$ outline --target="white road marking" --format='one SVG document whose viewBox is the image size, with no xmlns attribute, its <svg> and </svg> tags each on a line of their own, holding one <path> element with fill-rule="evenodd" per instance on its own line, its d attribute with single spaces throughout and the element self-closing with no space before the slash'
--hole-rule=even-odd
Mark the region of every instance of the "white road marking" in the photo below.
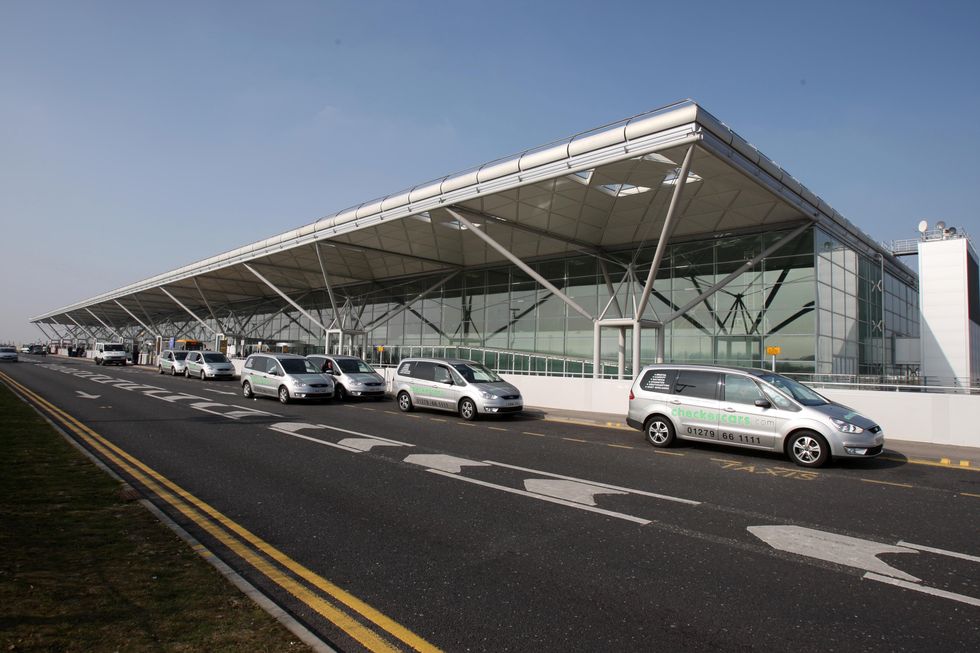
<svg viewBox="0 0 980 653">
<path fill-rule="evenodd" d="M 511 469 L 568 480 L 608 489 L 622 491 L 627 493 L 683 503 L 690 505 L 700 505 L 701 501 L 698 501 L 654 493 L 588 480 L 522 467 L 494 461 L 483 461 L 490 464 Z"/>
<path fill-rule="evenodd" d="M 875 557 L 883 553 L 917 553 L 915 549 L 884 544 L 876 542 L 798 526 L 786 525 L 772 525 L 770 526 L 750 526 L 747 530 L 760 539 L 776 549 L 881 574 L 908 581 L 919 582 L 920 579 L 894 568 Z"/>
<path fill-rule="evenodd" d="M 861 578 L 882 582 L 902 588 L 956 601 L 970 605 L 980 607 L 980 599 L 934 588 L 924 586 L 890 577 L 868 572 Z"/>
<path fill-rule="evenodd" d="M 362 451 L 369 451 L 376 446 L 386 446 L 390 447 L 407 446 L 374 438 L 348 438 L 340 441 L 338 444 L 351 449 Z"/>
<path fill-rule="evenodd" d="M 102 395 L 94 395 L 90 394 L 80 391 L 76 390 L 76 392 L 79 396 L 79 398 L 90 399 L 96 399 L 100 397 Z"/>
<path fill-rule="evenodd" d="M 627 493 L 622 491 L 603 488 L 588 484 L 575 481 L 561 480 L 528 479 L 524 481 L 525 489 L 530 492 L 566 500 L 585 505 L 597 506 L 594 496 L 598 494 L 617 494 L 622 495 Z"/>
<path fill-rule="evenodd" d="M 238 393 L 226 391 L 218 390 L 207 388 L 203 390 L 205 391 L 225 395 L 237 396 Z"/>
<path fill-rule="evenodd" d="M 280 415 L 268 412 L 244 408 L 240 408 L 240 409 L 227 412 L 222 415 L 233 418 L 236 418 L 254 416 L 280 417 Z"/>
<path fill-rule="evenodd" d="M 947 556 L 970 561 L 980 563 L 980 557 L 945 550 L 911 543 L 899 540 L 898 545 L 920 550 L 923 551 Z"/>
<path fill-rule="evenodd" d="M 428 469 L 429 472 L 450 478 L 523 496 L 604 515 L 638 523 L 643 525 L 652 523 L 648 520 L 621 513 L 606 510 L 561 499 L 525 491 L 514 488 L 491 483 L 458 475 L 454 473 L 441 471 L 437 469 Z"/>
<path fill-rule="evenodd" d="M 271 425 L 269 428 L 282 432 L 286 432 L 291 434 L 303 429 L 321 429 L 326 428 L 321 425 L 305 423 L 291 422 L 281 422 Z"/>
<path fill-rule="evenodd" d="M 457 474 L 461 471 L 463 467 L 472 466 L 490 466 L 490 464 L 442 454 L 416 454 L 405 457 L 404 462 L 422 466 L 429 468 L 429 471 Z"/>
<path fill-rule="evenodd" d="M 206 398 L 192 395 L 184 394 L 175 394 L 173 395 L 163 396 L 158 398 L 168 402 L 173 403 L 182 400 L 193 400 L 206 401 Z"/>
</svg>

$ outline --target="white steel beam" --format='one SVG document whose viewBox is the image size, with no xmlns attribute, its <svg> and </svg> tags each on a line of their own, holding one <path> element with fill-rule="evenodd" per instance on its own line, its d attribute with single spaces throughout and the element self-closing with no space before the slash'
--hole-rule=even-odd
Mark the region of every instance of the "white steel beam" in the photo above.
<svg viewBox="0 0 980 653">
<path fill-rule="evenodd" d="M 243 263 L 243 266 L 275 292 L 298 311 L 326 332 L 326 327 L 318 320 L 282 291 L 257 271 L 250 265 Z"/>
<path fill-rule="evenodd" d="M 314 246 L 321 271 L 333 312 L 333 319 L 330 325 L 331 328 L 337 323 L 339 314 L 335 297 L 332 286 L 329 279 L 323 259 L 320 246 L 320 242 L 315 242 Z"/>
<path fill-rule="evenodd" d="M 97 341 L 100 339 L 90 331 L 83 326 L 69 314 L 65 312 L 65 316 L 70 320 L 80 329 L 91 337 L 93 340 Z"/>
<path fill-rule="evenodd" d="M 158 288 L 199 323 L 214 334 L 218 333 L 211 327 L 172 294 L 162 286 Z"/>
<path fill-rule="evenodd" d="M 379 317 L 367 325 L 363 327 L 363 331 L 368 331 L 387 322 L 396 317 L 429 294 L 442 286 L 458 274 L 458 271 L 454 271 L 443 278 L 394 311 Z"/>
<path fill-rule="evenodd" d="M 212 318 L 224 333 L 228 333 L 228 332 L 225 326 L 212 309 L 201 288 L 196 277 L 192 277 L 192 280 Z"/>
<path fill-rule="evenodd" d="M 111 327 L 104 321 L 88 308 L 86 306 L 85 310 L 93 317 L 105 328 L 111 333 L 124 341 L 125 337 L 115 329 Z"/>
<path fill-rule="evenodd" d="M 156 337 L 163 337 L 159 333 L 152 328 L 148 326 L 142 321 L 133 313 L 117 300 L 112 300 L 138 323 L 145 329 Z"/>
<path fill-rule="evenodd" d="M 636 321 L 640 320 L 646 307 L 664 255 L 667 245 L 675 227 L 675 217 L 682 193 L 685 187 L 695 146 L 693 143 L 688 148 L 676 179 L 675 186 L 665 218 L 660 237 L 642 294 L 635 315 Z M 638 359 L 635 352 L 634 360 Z M 638 338 L 634 334 L 634 341 Z"/>
<path fill-rule="evenodd" d="M 571 308 L 591 321 L 596 321 L 595 316 L 591 315 L 577 303 L 556 287 L 483 231 L 477 228 L 473 223 L 458 212 L 449 208 L 444 209 L 469 230 L 491 247 L 509 260 L 541 285 L 546 288 Z"/>
</svg>

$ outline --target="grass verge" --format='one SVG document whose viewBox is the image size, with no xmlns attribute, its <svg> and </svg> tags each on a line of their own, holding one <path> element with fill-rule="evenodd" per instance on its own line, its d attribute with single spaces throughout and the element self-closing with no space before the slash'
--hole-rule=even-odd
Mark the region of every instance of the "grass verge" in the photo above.
<svg viewBox="0 0 980 653">
<path fill-rule="evenodd" d="M 4 386 L 0 385 L 0 651 L 306 651 L 307 647 L 239 591 L 137 502 L 137 495 L 101 471 Z"/>
</svg>

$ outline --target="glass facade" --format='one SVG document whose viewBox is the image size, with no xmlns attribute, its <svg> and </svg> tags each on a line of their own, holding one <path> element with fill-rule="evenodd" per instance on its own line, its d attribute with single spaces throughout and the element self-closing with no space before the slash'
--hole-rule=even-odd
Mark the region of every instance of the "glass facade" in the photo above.
<svg viewBox="0 0 980 653">
<path fill-rule="evenodd" d="M 814 227 L 740 274 L 720 290 L 665 326 L 666 360 L 678 362 L 712 362 L 737 365 L 768 366 L 767 346 L 779 346 L 778 371 L 824 375 L 891 374 L 894 338 L 919 336 L 916 278 L 889 262 L 871 256 Z M 441 349 L 431 353 L 464 356 L 481 350 L 481 359 L 503 370 L 590 373 L 593 348 L 593 323 L 513 265 L 464 270 L 417 302 L 410 302 L 440 278 L 436 276 L 345 287 L 338 293 L 350 298 L 340 316 L 348 328 L 358 323 L 365 333 L 354 340 L 360 354 L 373 361 L 395 362 L 401 352 L 421 353 L 420 347 Z M 732 235 L 672 244 L 664 256 L 644 318 L 660 322 L 787 235 L 790 230 Z M 532 263 L 533 268 L 590 314 L 613 318 L 632 313 L 656 248 L 646 247 L 602 257 L 576 255 Z M 320 327 L 295 311 L 246 317 L 242 335 L 234 336 L 243 354 L 260 347 L 310 353 L 323 350 L 324 338 Z M 315 292 L 300 301 L 326 325 L 333 319 L 325 292 Z M 613 327 L 601 329 L 603 362 L 615 368 L 619 336 Z M 641 344 L 641 362 L 653 362 L 656 351 L 656 332 L 645 328 Z M 625 361 L 631 361 L 632 337 L 625 333 Z"/>
</svg>

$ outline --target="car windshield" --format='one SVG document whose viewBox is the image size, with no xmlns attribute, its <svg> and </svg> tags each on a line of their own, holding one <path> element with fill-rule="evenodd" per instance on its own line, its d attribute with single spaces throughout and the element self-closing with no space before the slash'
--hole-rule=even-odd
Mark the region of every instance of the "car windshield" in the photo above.
<svg viewBox="0 0 980 653">
<path fill-rule="evenodd" d="M 184 360 L 188 357 L 188 352 L 184 351 L 181 351 L 173 353 L 175 360 Z"/>
<path fill-rule="evenodd" d="M 374 369 L 369 365 L 363 361 L 358 359 L 337 359 L 336 363 L 342 372 L 350 374 L 351 373 L 374 373 Z"/>
<path fill-rule="evenodd" d="M 474 363 L 468 363 L 464 364 L 457 364 L 452 367 L 469 383 L 488 383 L 501 382 L 502 380 L 496 373 L 482 365 Z"/>
<path fill-rule="evenodd" d="M 5 346 L 4 347 L 0 347 L 0 352 L 7 353 L 16 353 L 15 347 Z"/>
<path fill-rule="evenodd" d="M 123 344 L 105 344 L 104 347 L 104 351 L 125 351 Z"/>
<path fill-rule="evenodd" d="M 279 362 L 286 374 L 316 374 L 320 372 L 311 361 L 303 358 L 296 358 L 294 359 L 280 359 Z"/>
<path fill-rule="evenodd" d="M 212 354 L 204 354 L 204 358 L 205 362 L 214 363 L 227 363 L 228 360 L 224 354 L 218 353 L 214 353 Z"/>
<path fill-rule="evenodd" d="M 828 404 L 830 402 L 808 387 L 790 378 L 776 374 L 758 374 L 759 378 L 769 383 L 795 399 L 800 403 L 806 406 L 820 406 Z"/>
</svg>

